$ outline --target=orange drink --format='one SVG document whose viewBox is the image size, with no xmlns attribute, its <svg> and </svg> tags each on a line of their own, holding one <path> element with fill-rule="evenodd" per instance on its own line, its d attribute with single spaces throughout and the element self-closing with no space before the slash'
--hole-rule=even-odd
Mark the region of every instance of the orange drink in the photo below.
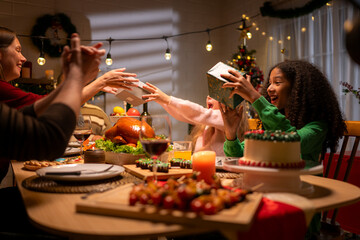
<svg viewBox="0 0 360 240">
<path fill-rule="evenodd" d="M 180 158 L 188 160 L 191 160 L 191 151 L 183 151 L 175 150 L 174 153 L 174 158 Z"/>
<path fill-rule="evenodd" d="M 174 158 L 180 158 L 188 160 L 191 160 L 191 156 L 192 142 L 190 141 L 175 141 L 173 142 Z"/>
<path fill-rule="evenodd" d="M 213 151 L 200 151 L 193 154 L 192 159 L 193 171 L 199 172 L 199 174 L 197 178 L 198 180 L 202 180 L 202 179 L 210 185 L 213 181 L 213 177 L 215 173 L 215 165 L 216 153 Z"/>
</svg>

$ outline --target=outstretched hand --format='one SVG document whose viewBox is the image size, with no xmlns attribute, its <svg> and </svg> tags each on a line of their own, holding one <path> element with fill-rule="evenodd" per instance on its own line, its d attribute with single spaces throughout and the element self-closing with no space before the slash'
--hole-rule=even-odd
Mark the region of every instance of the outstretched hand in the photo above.
<svg viewBox="0 0 360 240">
<path fill-rule="evenodd" d="M 105 74 L 98 78 L 97 80 L 102 82 L 103 87 L 103 91 L 112 93 L 114 88 L 116 88 L 115 93 L 117 89 L 118 88 L 131 89 L 128 87 L 134 85 L 133 83 L 139 82 L 140 81 L 134 77 L 138 76 L 134 73 L 128 73 L 124 72 L 126 68 L 121 68 L 119 69 L 115 69 L 105 73 Z"/>
<path fill-rule="evenodd" d="M 237 134 L 238 126 L 239 126 L 242 119 L 243 113 L 242 115 L 243 110 L 243 106 L 242 105 L 238 105 L 235 109 L 233 109 L 224 105 L 225 104 L 220 104 L 219 108 L 221 112 L 224 124 L 225 133 L 226 139 L 230 140 L 234 140 L 237 138 Z"/>
<path fill-rule="evenodd" d="M 171 97 L 160 90 L 160 89 L 153 85 L 149 83 L 146 83 L 143 88 L 151 93 L 152 94 L 147 94 L 142 96 L 143 99 L 147 102 L 154 101 L 158 103 L 169 104 L 171 99 Z"/>
<path fill-rule="evenodd" d="M 250 75 L 246 75 L 246 79 L 244 78 L 240 72 L 233 70 L 229 70 L 229 74 L 221 74 L 221 78 L 222 77 L 230 81 L 230 82 L 224 84 L 222 88 L 234 88 L 231 93 L 229 97 L 231 98 L 234 94 L 238 94 L 239 95 L 243 98 L 251 103 L 252 103 L 256 100 L 261 96 L 252 85 L 251 82 L 251 77 Z"/>
</svg>

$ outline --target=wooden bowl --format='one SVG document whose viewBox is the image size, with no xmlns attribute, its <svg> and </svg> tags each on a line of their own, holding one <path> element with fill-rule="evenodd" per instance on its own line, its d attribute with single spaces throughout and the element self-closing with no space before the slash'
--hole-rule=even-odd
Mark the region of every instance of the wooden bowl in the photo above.
<svg viewBox="0 0 360 240">
<path fill-rule="evenodd" d="M 137 159 L 144 158 L 146 157 L 145 154 L 133 155 L 135 154 L 121 153 L 109 152 L 105 152 L 105 162 L 108 163 L 123 166 L 121 165 L 134 164 Z"/>
</svg>

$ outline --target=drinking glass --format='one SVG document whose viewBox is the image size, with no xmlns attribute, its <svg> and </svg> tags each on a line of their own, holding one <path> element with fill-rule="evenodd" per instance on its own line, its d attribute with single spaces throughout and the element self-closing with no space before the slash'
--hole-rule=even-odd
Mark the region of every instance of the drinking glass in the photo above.
<svg viewBox="0 0 360 240">
<path fill-rule="evenodd" d="M 77 121 L 77 123 L 75 129 L 73 133 L 74 136 L 80 144 L 80 152 L 82 159 L 83 157 L 83 142 L 88 139 L 91 134 L 92 134 L 91 121 L 91 117 L 89 116 L 84 116 L 81 114 L 79 114 Z"/>
<path fill-rule="evenodd" d="M 160 155 L 165 152 L 169 145 L 171 141 L 171 123 L 169 117 L 166 115 L 154 115 L 150 116 L 143 116 L 141 119 L 141 126 L 140 130 L 139 139 L 144 149 L 152 158 L 156 155 L 156 159 L 154 159 L 153 168 L 153 176 L 156 183 L 157 179 L 157 164 L 156 162 Z"/>
</svg>

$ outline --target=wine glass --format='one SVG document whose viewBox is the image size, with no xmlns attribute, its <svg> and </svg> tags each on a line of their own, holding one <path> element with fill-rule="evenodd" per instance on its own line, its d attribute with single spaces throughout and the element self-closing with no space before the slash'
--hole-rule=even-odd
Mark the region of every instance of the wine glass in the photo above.
<svg viewBox="0 0 360 240">
<path fill-rule="evenodd" d="M 89 115 L 85 116 L 84 116 L 80 113 L 78 117 L 75 129 L 73 133 L 74 136 L 80 144 L 80 154 L 83 160 L 83 142 L 89 138 L 89 137 L 92 133 L 91 122 L 91 118 Z"/>
<path fill-rule="evenodd" d="M 154 158 L 153 169 L 153 174 L 155 182 L 157 181 L 157 160 L 161 154 L 165 152 L 169 145 L 171 141 L 171 123 L 169 117 L 166 115 L 153 115 L 151 116 L 143 116 L 141 119 L 141 126 L 140 130 L 139 139 L 145 151 L 153 157 L 156 156 L 156 161 Z"/>
</svg>

